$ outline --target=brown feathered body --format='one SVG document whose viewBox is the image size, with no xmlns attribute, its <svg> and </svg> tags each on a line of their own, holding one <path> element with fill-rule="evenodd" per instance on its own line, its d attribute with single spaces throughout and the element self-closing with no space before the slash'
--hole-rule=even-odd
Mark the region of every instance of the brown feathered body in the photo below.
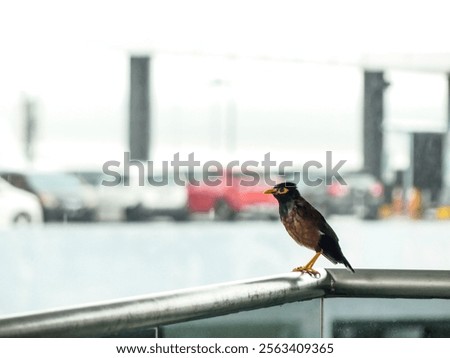
<svg viewBox="0 0 450 358">
<path fill-rule="evenodd" d="M 304 200 L 299 199 L 295 201 L 296 210 L 289 209 L 285 215 L 280 215 L 280 218 L 289 235 L 300 245 L 316 251 L 320 251 L 319 245 L 320 237 L 320 232 L 316 224 L 316 222 L 321 219 L 313 214 L 319 214 L 309 203 Z"/>
</svg>

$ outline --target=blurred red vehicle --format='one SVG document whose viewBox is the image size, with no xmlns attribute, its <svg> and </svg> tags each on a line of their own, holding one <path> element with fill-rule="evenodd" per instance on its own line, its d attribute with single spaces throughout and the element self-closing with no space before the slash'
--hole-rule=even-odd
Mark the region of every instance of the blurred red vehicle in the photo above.
<svg viewBox="0 0 450 358">
<path fill-rule="evenodd" d="M 250 174 L 238 173 L 227 173 L 222 175 L 211 177 L 210 175 L 207 181 L 200 180 L 198 186 L 196 182 L 188 184 L 188 206 L 190 213 L 213 213 L 215 219 L 220 220 L 233 220 L 238 216 L 247 216 L 262 217 L 272 219 L 278 219 L 278 204 L 272 195 L 267 195 L 263 194 L 269 185 L 264 182 L 264 180 L 255 178 L 255 173 Z"/>
</svg>

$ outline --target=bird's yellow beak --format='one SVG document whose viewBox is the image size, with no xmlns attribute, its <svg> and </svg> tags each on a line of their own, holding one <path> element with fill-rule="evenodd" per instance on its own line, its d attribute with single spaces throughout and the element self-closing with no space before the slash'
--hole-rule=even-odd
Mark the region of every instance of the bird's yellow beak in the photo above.
<svg viewBox="0 0 450 358">
<path fill-rule="evenodd" d="M 270 189 L 268 189 L 264 191 L 264 194 L 272 194 L 276 193 L 276 189 L 272 188 Z"/>
</svg>

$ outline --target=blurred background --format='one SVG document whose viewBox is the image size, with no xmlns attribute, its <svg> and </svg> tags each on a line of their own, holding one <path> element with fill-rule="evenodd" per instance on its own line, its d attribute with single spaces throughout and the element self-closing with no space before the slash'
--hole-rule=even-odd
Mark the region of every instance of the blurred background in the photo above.
<svg viewBox="0 0 450 358">
<path fill-rule="evenodd" d="M 124 152 L 140 163 L 170 161 L 177 152 L 184 161 L 191 152 L 200 162 L 261 161 L 269 151 L 273 160 L 294 162 L 289 171 L 271 173 L 281 180 L 291 178 L 307 161 L 316 160 L 325 166 L 311 175 L 326 180 L 326 151 L 332 151 L 334 165 L 344 159 L 345 163 L 339 172 L 347 184 L 335 181 L 312 188 L 300 181 L 299 189 L 327 218 L 339 236 L 344 252 L 354 268 L 450 269 L 446 255 L 450 247 L 449 87 L 450 51 L 446 46 L 449 29 L 445 2 L 331 1 L 120 1 L 35 2 L 23 0 L 3 6 L 0 25 L 0 315 L 5 315 L 284 272 L 309 260 L 310 252 L 296 247 L 279 222 L 276 201 L 271 197 L 262 195 L 264 180 L 252 187 L 242 187 L 243 171 L 217 173 L 217 178 L 229 178 L 232 186 L 178 185 L 171 176 L 162 179 L 163 171 L 153 175 L 168 182 L 166 186 L 139 185 L 136 171 L 123 177 L 120 186 L 103 186 L 105 161 L 124 161 Z M 441 305 L 433 306 L 420 317 L 415 303 L 394 308 L 384 301 L 359 302 L 361 309 L 336 300 L 342 320 L 329 315 L 327 335 L 348 335 L 347 319 L 372 319 L 383 306 L 387 322 L 442 317 Z M 292 316 L 267 310 L 267 324 L 259 335 L 317 336 L 317 328 L 293 326 L 279 333 L 277 327 Z M 212 325 L 217 336 L 246 331 L 241 319 L 228 318 Z M 206 335 L 196 325 L 167 328 L 168 335 Z M 408 327 L 400 336 L 422 334 Z M 331 263 L 320 257 L 318 266 L 330 267 Z"/>
</svg>

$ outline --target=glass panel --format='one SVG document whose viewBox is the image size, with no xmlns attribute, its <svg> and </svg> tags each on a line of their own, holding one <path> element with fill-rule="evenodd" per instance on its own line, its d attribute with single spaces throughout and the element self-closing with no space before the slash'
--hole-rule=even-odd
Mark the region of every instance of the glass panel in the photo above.
<svg viewBox="0 0 450 358">
<path fill-rule="evenodd" d="M 222 338 L 226 337 L 237 338 L 249 338 L 253 337 L 260 338 L 266 337 L 279 338 L 314 337 L 320 337 L 320 299 L 316 299 L 310 301 L 287 304 L 280 306 L 249 311 L 223 316 L 166 326 L 162 328 L 162 336 L 173 338 Z"/>
<path fill-rule="evenodd" d="M 338 298 L 334 299 L 326 299 L 324 307 L 324 337 L 387 337 L 407 338 L 414 337 L 450 337 L 450 300 L 435 299 L 431 300 L 420 299 L 380 299 L 358 298 Z"/>
</svg>

